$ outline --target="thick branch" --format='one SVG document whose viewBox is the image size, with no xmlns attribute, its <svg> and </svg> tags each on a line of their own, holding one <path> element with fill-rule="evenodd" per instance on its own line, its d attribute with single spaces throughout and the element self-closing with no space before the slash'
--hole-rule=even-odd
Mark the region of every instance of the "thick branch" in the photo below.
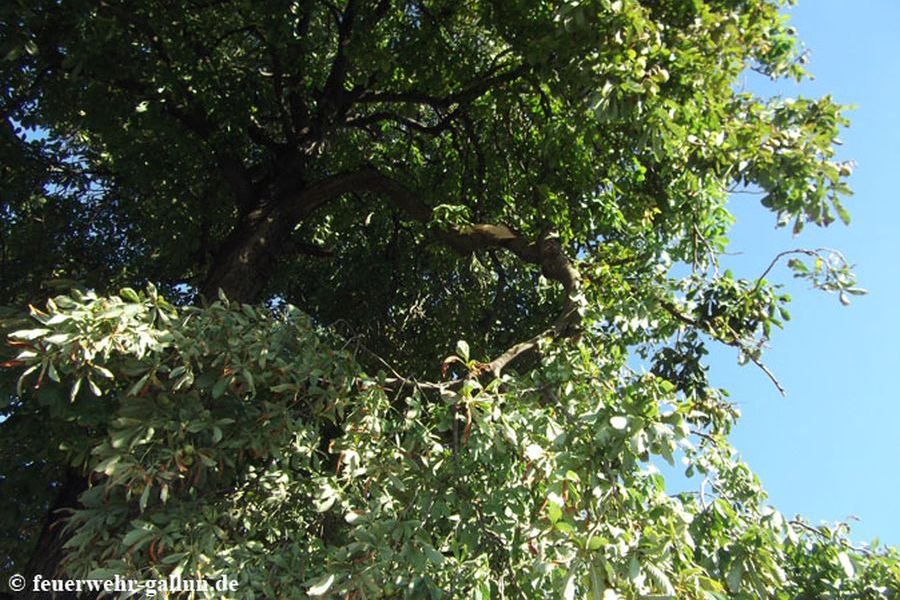
<svg viewBox="0 0 900 600">
<path fill-rule="evenodd" d="M 346 88 L 351 62 L 349 48 L 353 38 L 362 36 L 384 17 L 390 6 L 390 0 L 381 0 L 372 9 L 368 16 L 359 17 L 360 5 L 359 0 L 349 0 L 342 14 L 334 9 L 337 26 L 337 49 L 329 71 L 329 74 L 320 96 L 319 127 L 324 127 L 331 117 L 341 121 L 357 95 L 358 91 L 349 92 Z"/>
<path fill-rule="evenodd" d="M 389 111 L 379 111 L 365 115 L 351 117 L 343 124 L 348 127 L 363 128 L 386 121 L 392 121 L 413 130 L 430 135 L 436 135 L 448 129 L 452 122 L 458 111 L 452 111 L 442 118 L 435 125 L 429 125 L 408 117 Z"/>
<path fill-rule="evenodd" d="M 298 83 L 305 81 L 308 58 L 308 50 L 307 46 L 308 34 L 314 11 L 314 2 L 310 0 L 304 0 L 299 4 L 300 17 L 297 27 L 297 34 L 298 44 L 290 46 L 286 63 L 295 65 L 295 72 L 286 74 L 293 83 L 287 88 L 287 99 L 292 131 L 289 137 L 294 144 L 296 137 L 309 130 L 310 122 L 310 112 L 304 95 L 297 87 Z"/>
<path fill-rule="evenodd" d="M 330 107 L 335 107 L 341 104 L 349 63 L 347 52 L 347 47 L 353 32 L 358 6 L 358 0 L 349 0 L 347 6 L 338 23 L 338 38 L 336 54 L 331 66 L 328 78 L 322 93 L 323 100 Z"/>
<path fill-rule="evenodd" d="M 525 238 L 505 225 L 485 224 L 474 224 L 435 231 L 435 237 L 458 253 L 465 255 L 492 248 L 504 248 L 525 262 L 540 266 L 544 276 L 561 284 L 565 294 L 563 308 L 551 327 L 530 339 L 514 345 L 492 361 L 482 366 L 474 376 L 490 373 L 497 377 L 508 364 L 537 349 L 541 339 L 568 337 L 577 333 L 580 321 L 579 300 L 581 285 L 581 277 L 564 252 L 559 238 L 554 235 L 545 235 L 535 242 Z M 431 223 L 433 216 L 432 210 L 411 189 L 371 168 L 334 179 L 332 185 L 339 187 L 351 181 L 362 189 L 378 194 L 388 199 L 414 219 L 423 223 Z M 297 207 L 295 217 L 301 217 L 313 211 L 331 196 L 319 193 L 314 199 L 319 203 L 313 204 L 309 196 L 298 199 L 308 203 Z"/>
<path fill-rule="evenodd" d="M 208 298 L 215 298 L 220 288 L 230 298 L 244 302 L 257 302 L 279 258 L 285 252 L 290 234 L 296 224 L 317 208 L 332 199 L 360 187 L 368 175 L 368 171 L 354 171 L 329 177 L 307 187 L 279 202 L 256 208 L 243 215 L 214 258 L 212 269 L 201 287 L 201 292 Z"/>
<path fill-rule="evenodd" d="M 219 288 L 229 296 L 240 301 L 256 301 L 275 266 L 278 257 L 285 249 L 294 226 L 331 200 L 351 191 L 366 191 L 387 199 L 413 219 L 428 225 L 433 221 L 433 211 L 415 192 L 396 180 L 371 167 L 328 177 L 285 197 L 267 209 L 256 210 L 246 216 L 223 247 L 214 263 L 215 267 L 201 290 L 209 297 L 214 297 Z M 565 297 L 562 310 L 552 325 L 540 334 L 513 346 L 472 374 L 475 378 L 488 373 L 496 376 L 512 362 L 537 349 L 541 339 L 567 337 L 577 334 L 580 322 L 579 303 L 581 277 L 567 257 L 557 235 L 544 235 L 535 242 L 504 225 L 480 223 L 433 230 L 434 238 L 462 255 L 494 248 L 506 249 L 524 262 L 539 266 L 544 276 L 561 284 Z"/>
<path fill-rule="evenodd" d="M 365 92 L 360 95 L 356 102 L 365 103 L 382 103 L 423 104 L 438 108 L 448 108 L 456 104 L 467 104 L 477 99 L 489 91 L 517 79 L 526 73 L 526 65 L 520 65 L 502 73 L 496 73 L 496 68 L 480 76 L 461 89 L 445 96 L 439 96 L 414 90 L 404 91 L 383 91 Z"/>
</svg>

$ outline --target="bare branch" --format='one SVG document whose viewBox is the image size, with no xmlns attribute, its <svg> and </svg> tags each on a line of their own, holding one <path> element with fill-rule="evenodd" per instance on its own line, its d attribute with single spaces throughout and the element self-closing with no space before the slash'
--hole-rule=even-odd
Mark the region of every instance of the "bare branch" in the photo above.
<svg viewBox="0 0 900 600">
<path fill-rule="evenodd" d="M 788 521 L 789 525 L 796 526 L 818 537 L 827 543 L 835 540 L 821 530 L 805 522 L 798 518 Z M 845 539 L 842 538 L 837 540 L 841 545 L 850 550 L 868 557 L 876 556 L 871 548 L 863 546 L 855 546 Z M 846 522 L 838 524 L 840 526 L 849 527 Z"/>
<path fill-rule="evenodd" d="M 782 397 L 786 396 L 786 391 L 775 376 L 768 367 L 765 366 L 759 359 L 754 356 L 750 356 L 751 361 L 759 368 L 764 372 L 779 392 Z"/>
<path fill-rule="evenodd" d="M 762 274 L 758 277 L 755 289 L 759 289 L 762 283 L 765 278 L 777 264 L 781 259 L 787 256 L 798 254 L 815 257 L 819 257 L 826 252 L 837 256 L 846 263 L 843 254 L 835 250 L 828 248 L 821 247 L 813 249 L 805 249 L 801 248 L 783 251 L 776 255 Z"/>
</svg>

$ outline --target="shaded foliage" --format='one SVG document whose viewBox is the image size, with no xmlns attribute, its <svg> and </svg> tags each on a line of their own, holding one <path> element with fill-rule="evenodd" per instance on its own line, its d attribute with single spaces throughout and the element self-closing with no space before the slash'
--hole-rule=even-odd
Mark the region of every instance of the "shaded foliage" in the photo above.
<svg viewBox="0 0 900 600">
<path fill-rule="evenodd" d="M 2 101 L 0 217 L 0 320 L 11 341 L 0 377 L 6 405 L 0 427 L 4 570 L 76 576 L 237 575 L 243 597 L 302 595 L 476 597 L 846 597 L 897 598 L 897 551 L 851 546 L 845 532 L 787 520 L 766 504 L 763 488 L 726 441 L 738 410 L 706 378 L 706 346 L 725 343 L 776 381 L 762 361 L 772 330 L 787 321 L 789 297 L 768 276 L 779 261 L 846 304 L 859 290 L 844 256 L 827 249 L 786 250 L 756 279 L 718 271 L 732 221 L 726 202 L 734 189 L 756 190 L 779 227 L 850 221 L 842 202 L 852 165 L 834 160 L 835 137 L 846 121 L 831 98 L 759 98 L 735 85 L 748 72 L 774 78 L 806 76 L 792 30 L 771 0 L 405 1 L 301 0 L 149 2 L 13 0 L 0 6 Z M 670 495 L 652 462 L 684 460 L 701 482 L 699 493 Z M 55 498 L 80 497 L 65 513 L 43 515 Z M 650 372 L 631 370 L 642 359 Z"/>
</svg>

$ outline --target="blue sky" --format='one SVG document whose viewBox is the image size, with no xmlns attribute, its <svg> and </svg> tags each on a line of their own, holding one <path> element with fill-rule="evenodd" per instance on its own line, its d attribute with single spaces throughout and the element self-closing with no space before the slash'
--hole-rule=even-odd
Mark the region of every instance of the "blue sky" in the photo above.
<svg viewBox="0 0 900 600">
<path fill-rule="evenodd" d="M 808 67 L 816 79 L 800 84 L 780 83 L 775 86 L 748 76 L 748 88 L 759 93 L 779 92 L 785 96 L 832 94 L 839 103 L 856 105 L 850 113 L 851 127 L 843 132 L 840 158 L 858 162 L 851 183 L 856 194 L 845 203 L 854 219 L 848 228 L 837 223 L 826 229 L 807 228 L 795 239 L 788 230 L 774 230 L 774 217 L 760 206 L 756 196 L 734 196 L 730 208 L 737 218 L 729 251 L 741 254 L 725 258 L 724 264 L 741 277 L 756 278 L 779 250 L 826 246 L 841 250 L 855 267 L 860 286 L 869 290 L 869 296 L 854 297 L 851 307 L 842 307 L 835 296 L 812 290 L 805 283 L 793 281 L 783 265 L 769 278 L 784 281 L 794 300 L 789 307 L 794 319 L 775 335 L 765 361 L 789 393 L 783 399 L 762 372 L 752 366 L 738 367 L 733 349 L 716 350 L 711 357 L 713 383 L 727 389 L 744 414 L 731 440 L 761 479 L 774 505 L 789 516 L 800 513 L 814 522 L 842 520 L 852 514 L 862 519 L 853 526 L 853 540 L 866 542 L 877 536 L 883 543 L 900 546 L 900 388 L 893 377 L 900 374 L 900 220 L 897 186 L 900 156 L 900 3 L 896 0 L 803 0 L 787 12 L 811 56 Z"/>
</svg>

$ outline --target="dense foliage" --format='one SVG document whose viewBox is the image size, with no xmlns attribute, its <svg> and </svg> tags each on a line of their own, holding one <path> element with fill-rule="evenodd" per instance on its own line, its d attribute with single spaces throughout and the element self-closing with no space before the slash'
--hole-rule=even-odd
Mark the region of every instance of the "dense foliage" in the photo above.
<svg viewBox="0 0 900 600">
<path fill-rule="evenodd" d="M 780 515 L 726 439 L 738 413 L 725 392 L 709 386 L 703 359 L 709 344 L 726 344 L 770 378 L 762 358 L 772 328 L 784 325 L 789 297 L 768 277 L 779 262 L 845 303 L 860 291 L 842 255 L 828 249 L 788 250 L 744 279 L 718 267 L 732 220 L 726 201 L 736 188 L 756 191 L 781 227 L 849 220 L 841 201 L 851 165 L 833 160 L 842 109 L 827 98 L 760 98 L 739 89 L 741 75 L 803 78 L 802 54 L 775 0 L 420 1 L 236 0 L 149 2 L 29 0 L 0 5 L 2 142 L 0 319 L 8 338 L 0 380 L 6 404 L 0 425 L 3 571 L 81 577 L 237 576 L 240 597 L 721 598 L 899 598 L 900 560 L 895 549 L 852 546 L 845 527 L 816 526 Z M 681 460 L 698 491 L 673 494 L 654 465 Z"/>
<path fill-rule="evenodd" d="M 788 520 L 767 505 L 759 483 L 723 440 L 732 416 L 717 394 L 685 398 L 668 379 L 628 372 L 622 354 L 597 341 L 547 351 L 540 367 L 521 377 L 504 376 L 482 387 L 475 379 L 442 389 L 439 400 L 429 402 L 427 386 L 394 387 L 394 379 L 361 373 L 353 346 L 314 326 L 307 316 L 290 306 L 278 312 L 220 301 L 205 309 L 175 309 L 151 289 L 142 296 L 127 288 L 114 298 L 83 294 L 58 297 L 32 314 L 44 327 L 14 333 L 25 370 L 20 387 L 40 382 L 32 402 L 71 427 L 55 436 L 74 464 L 87 466 L 95 481 L 69 522 L 67 573 L 96 578 L 123 576 L 160 579 L 173 572 L 211 577 L 238 574 L 246 597 L 296 595 L 298 590 L 363 597 L 403 592 L 416 596 L 544 596 L 557 589 L 562 596 L 715 598 L 722 597 L 886 597 L 891 580 L 897 584 L 897 555 L 855 551 L 842 534 Z M 652 454 L 670 460 L 680 448 L 711 487 L 697 495 L 670 496 L 658 471 L 646 463 Z M 322 431 L 339 423 L 344 434 L 324 447 Z M 453 358 L 472 366 L 468 345 L 461 341 Z M 692 443 L 692 428 L 707 420 L 708 432 Z"/>
</svg>

